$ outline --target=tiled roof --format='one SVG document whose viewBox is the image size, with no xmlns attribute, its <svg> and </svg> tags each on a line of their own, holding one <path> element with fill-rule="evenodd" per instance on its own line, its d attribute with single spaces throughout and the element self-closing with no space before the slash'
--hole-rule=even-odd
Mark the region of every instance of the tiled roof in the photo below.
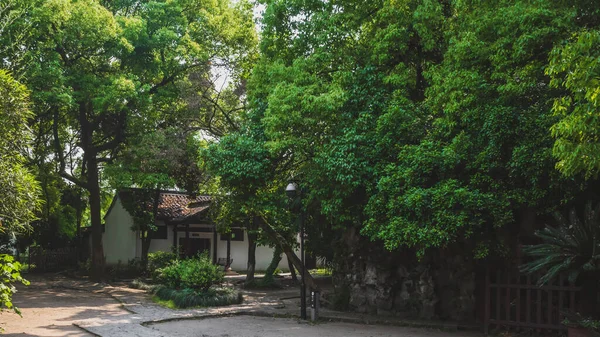
<svg viewBox="0 0 600 337">
<path fill-rule="evenodd" d="M 174 193 L 164 192 L 161 193 L 157 217 L 162 220 L 173 220 L 197 214 L 207 209 L 208 209 L 211 198 L 208 196 L 202 195 L 194 197 L 180 193 Z"/>
<path fill-rule="evenodd" d="M 205 211 L 209 208 L 211 197 L 206 195 L 191 196 L 188 194 L 182 192 L 170 191 L 161 191 L 159 201 L 157 218 L 158 220 L 171 221 L 181 220 L 201 213 Z M 119 197 L 123 200 L 134 197 L 136 192 L 141 190 L 131 189 L 119 191 Z M 146 206 L 151 209 L 153 205 L 150 204 Z"/>
</svg>

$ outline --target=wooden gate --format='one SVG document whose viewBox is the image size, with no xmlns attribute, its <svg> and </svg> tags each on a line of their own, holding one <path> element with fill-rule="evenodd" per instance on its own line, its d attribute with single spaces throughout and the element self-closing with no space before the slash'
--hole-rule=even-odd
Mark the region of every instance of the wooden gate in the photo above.
<svg viewBox="0 0 600 337">
<path fill-rule="evenodd" d="M 579 309 L 580 288 L 569 283 L 564 276 L 543 286 L 538 286 L 537 281 L 541 275 L 523 275 L 517 270 L 511 270 L 493 271 L 488 269 L 486 276 L 485 313 L 484 330 L 487 335 L 491 326 L 516 330 L 534 330 L 540 333 L 548 334 L 553 331 L 557 331 L 567 329 L 561 324 L 564 311 L 575 311 Z"/>
</svg>

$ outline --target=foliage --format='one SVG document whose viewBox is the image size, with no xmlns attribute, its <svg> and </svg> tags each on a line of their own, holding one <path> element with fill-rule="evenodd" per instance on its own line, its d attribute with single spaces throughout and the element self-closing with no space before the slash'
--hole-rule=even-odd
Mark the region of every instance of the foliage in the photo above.
<svg viewBox="0 0 600 337">
<path fill-rule="evenodd" d="M 120 261 L 119 260 L 117 264 L 108 266 L 107 269 L 108 275 L 113 279 L 129 279 L 141 276 L 145 271 L 145 267 L 142 262 L 140 258 L 135 258 L 130 260 L 125 264 Z"/>
<path fill-rule="evenodd" d="M 213 264 L 208 254 L 202 254 L 196 257 L 184 260 L 177 260 L 160 270 L 159 282 L 170 288 L 174 288 L 179 289 L 184 288 L 206 291 L 212 286 L 223 282 L 224 278 L 224 272 L 220 266 Z"/>
<path fill-rule="evenodd" d="M 582 315 L 578 314 L 567 313 L 562 323 L 567 326 L 579 327 L 583 328 L 588 329 L 597 333 L 600 333 L 600 320 L 587 317 L 583 317 Z"/>
<path fill-rule="evenodd" d="M 255 36 L 250 6 L 245 0 L 232 3 L 226 0 L 208 2 L 183 0 L 167 1 L 158 0 L 142 1 L 133 6 L 127 1 L 70 0 L 64 1 L 40 0 L 36 7 L 25 12 L 15 24 L 33 23 L 30 40 L 22 48 L 28 55 L 30 61 L 24 73 L 32 98 L 37 118 L 35 127 L 39 145 L 52 151 L 42 159 L 53 162 L 60 176 L 88 192 L 92 235 L 92 276 L 99 279 L 103 262 L 101 223 L 101 189 L 105 187 L 101 172 L 105 164 L 118 158 L 123 147 L 136 141 L 136 136 L 167 126 L 175 115 L 186 108 L 181 84 L 192 73 L 210 74 L 212 66 L 231 67 L 235 83 L 241 80 L 253 55 Z"/>
<path fill-rule="evenodd" d="M 555 227 L 548 227 L 535 233 L 541 239 L 542 243 L 525 247 L 523 251 L 534 259 L 520 268 L 527 273 L 543 272 L 544 274 L 539 281 L 541 285 L 556 279 L 560 273 L 567 274 L 569 281 L 573 282 L 578 281 L 581 285 L 581 295 L 580 303 L 582 314 L 586 317 L 591 316 L 598 318 L 599 309 L 597 296 L 600 286 L 598 279 L 600 272 L 600 204 L 593 208 L 591 201 L 586 205 L 583 215 L 583 222 L 579 218 L 575 209 L 571 209 L 567 220 L 559 212 L 554 215 L 559 226 Z"/>
<path fill-rule="evenodd" d="M 234 289 L 228 288 L 209 289 L 201 291 L 190 289 L 183 289 L 179 290 L 160 286 L 153 292 L 158 300 L 157 302 L 170 308 L 179 308 L 210 307 L 225 306 L 233 304 L 238 304 L 242 303 L 243 299 L 242 293 Z"/>
<path fill-rule="evenodd" d="M 14 284 L 21 283 L 25 285 L 29 285 L 28 281 L 22 278 L 20 273 L 21 269 L 21 265 L 19 262 L 15 262 L 12 256 L 4 254 L 0 254 L 1 281 L 0 284 L 0 310 L 9 309 L 20 315 L 19 309 L 12 304 L 12 295 L 17 291 Z"/>
<path fill-rule="evenodd" d="M 0 122 L 0 173 L 0 192 L 2 196 L 0 203 L 0 232 L 11 231 L 22 232 L 27 228 L 30 222 L 35 219 L 36 212 L 40 205 L 39 200 L 39 185 L 35 178 L 25 165 L 25 155 L 31 140 L 31 134 L 27 124 L 32 115 L 28 105 L 28 93 L 26 88 L 17 82 L 5 71 L 0 69 Z"/>
<path fill-rule="evenodd" d="M 135 279 L 130 283 L 129 288 L 144 290 L 153 293 L 157 288 L 161 286 L 160 284 L 150 284 L 146 283 L 139 279 Z"/>
<path fill-rule="evenodd" d="M 600 25 L 596 24 L 595 29 L 585 29 L 575 34 L 566 44 L 557 46 L 550 55 L 550 63 L 545 72 L 552 77 L 551 85 L 556 88 L 563 89 L 561 96 L 555 99 L 552 111 L 560 118 L 558 122 L 552 126 L 552 133 L 556 140 L 553 150 L 554 155 L 558 158 L 557 168 L 566 175 L 572 176 L 581 173 L 588 178 L 592 177 L 597 178 L 600 168 L 600 66 L 598 60 L 600 53 L 597 46 L 600 41 Z"/>
<path fill-rule="evenodd" d="M 561 273 L 567 273 L 569 281 L 574 282 L 583 274 L 589 273 L 600 270 L 600 204 L 592 208 L 591 202 L 586 205 L 582 222 L 575 209 L 571 209 L 568 218 L 557 212 L 554 216 L 559 226 L 555 227 L 547 227 L 540 231 L 536 232 L 536 236 L 542 240 L 541 244 L 524 246 L 524 253 L 530 256 L 534 259 L 521 267 L 523 271 L 531 273 L 542 271 L 546 272 L 539 280 L 539 284 L 545 284 L 554 279 Z"/>
<path fill-rule="evenodd" d="M 160 274 L 160 270 L 166 267 L 170 264 L 177 259 L 177 255 L 173 252 L 157 251 L 158 252 L 148 253 L 148 260 L 147 271 L 153 279 L 157 279 Z"/>
<path fill-rule="evenodd" d="M 539 214 L 549 214 L 559 205 L 573 200 L 592 185 L 578 178 L 568 179 L 556 172 L 556 145 L 550 129 L 560 121 L 551 103 L 566 91 L 557 89 L 556 70 L 563 74 L 580 65 L 583 77 L 586 63 L 562 63 L 562 41 L 568 41 L 573 33 L 596 24 L 597 11 L 584 0 L 575 3 L 532 1 L 498 1 L 494 2 L 407 0 L 403 1 L 340 2 L 264 1 L 266 7 L 262 22 L 261 56 L 248 83 L 249 105 L 241 130 L 221 139 L 204 153 L 209 171 L 216 175 L 234 209 L 275 214 L 273 202 L 291 177 L 300 181 L 306 192 L 303 199 L 308 235 L 316 239 L 309 246 L 320 255 L 331 256 L 332 245 L 322 243 L 341 238 L 346 228 L 357 227 L 362 234 L 392 250 L 404 247 L 414 248 L 420 256 L 433 249 L 446 247 L 464 241 L 479 259 L 495 253 L 506 227 L 518 222 L 523 210 L 534 210 Z M 594 60 L 595 44 L 588 43 L 589 54 L 581 59 Z"/>
</svg>

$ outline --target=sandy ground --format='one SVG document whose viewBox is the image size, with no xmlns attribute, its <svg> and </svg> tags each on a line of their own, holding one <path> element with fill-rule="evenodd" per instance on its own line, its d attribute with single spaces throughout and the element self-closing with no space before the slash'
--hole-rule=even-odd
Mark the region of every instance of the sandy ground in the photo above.
<svg viewBox="0 0 600 337">
<path fill-rule="evenodd" d="M 470 333 L 460 332 L 452 333 L 423 329 L 388 326 L 381 326 L 334 322 L 321 323 L 317 324 L 300 323 L 296 320 L 292 319 L 259 317 L 238 315 L 229 317 L 174 321 L 149 325 L 148 326 L 169 336 L 180 337 L 291 337 L 390 337 L 453 337 L 476 336 Z"/>
<path fill-rule="evenodd" d="M 142 291 L 128 288 L 121 284 L 108 285 L 50 276 L 31 278 L 32 286 L 20 288 L 14 299 L 15 304 L 21 308 L 23 317 L 7 312 L 0 313 L 0 326 L 6 330 L 1 336 L 65 336 L 69 337 L 88 336 L 117 337 L 165 337 L 169 336 L 182 337 L 269 337 L 273 336 L 300 337 L 312 336 L 343 337 L 384 337 L 388 336 L 409 337 L 463 337 L 481 336 L 480 334 L 461 331 L 454 333 L 415 328 L 331 322 L 315 324 L 299 323 L 297 319 L 271 318 L 272 315 L 289 315 L 298 311 L 298 299 L 282 301 L 278 299 L 296 292 L 292 289 L 275 292 L 260 291 L 246 292 L 244 304 L 225 307 L 172 310 L 157 305 Z M 89 333 L 77 327 L 74 323 L 93 333 Z M 234 315 L 215 318 L 215 315 Z M 259 316 L 247 316 L 252 313 Z"/>
<path fill-rule="evenodd" d="M 73 325 L 71 322 L 101 316 L 124 316 L 130 314 L 121 308 L 120 303 L 104 294 L 97 294 L 83 291 L 31 286 L 19 291 L 14 297 L 14 304 L 22 310 L 22 318 L 15 314 L 6 312 L 0 313 L 0 326 L 6 330 L 1 336 L 62 336 L 75 337 L 92 335 Z"/>
</svg>

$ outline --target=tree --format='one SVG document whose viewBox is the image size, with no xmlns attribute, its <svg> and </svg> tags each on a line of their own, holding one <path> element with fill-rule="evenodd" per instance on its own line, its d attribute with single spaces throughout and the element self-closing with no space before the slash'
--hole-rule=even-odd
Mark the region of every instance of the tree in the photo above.
<svg viewBox="0 0 600 337">
<path fill-rule="evenodd" d="M 30 52 L 38 62 L 30 67 L 27 77 L 32 91 L 38 118 L 49 120 L 52 127 L 52 141 L 61 176 L 88 192 L 92 231 L 92 278 L 101 278 L 104 264 L 102 247 L 101 216 L 101 175 L 103 165 L 117 158 L 122 147 L 133 135 L 146 133 L 160 125 L 178 105 L 180 91 L 177 82 L 196 70 L 207 72 L 215 65 L 222 64 L 234 68 L 244 62 L 251 53 L 254 34 L 249 5 L 242 1 L 233 5 L 226 1 L 211 2 L 210 6 L 200 1 L 106 1 L 86 0 L 82 1 L 45 1 L 26 19 L 35 22 L 37 41 Z"/>
<path fill-rule="evenodd" d="M 0 233 L 22 232 L 29 229 L 29 223 L 35 219 L 35 213 L 40 205 L 38 184 L 31 172 L 24 166 L 25 162 L 24 154 L 28 149 L 31 136 L 26 122 L 31 116 L 28 106 L 26 88 L 17 82 L 4 70 L 0 69 L 0 136 L 0 189 L 3 197 L 0 201 Z M 13 283 L 29 284 L 20 276 L 20 264 L 14 261 L 13 257 L 6 254 L 0 254 L 0 310 L 7 308 L 19 313 L 18 309 L 12 303 L 12 297 L 16 290 Z"/>
<path fill-rule="evenodd" d="M 24 231 L 28 228 L 30 221 L 35 220 L 35 213 L 39 206 L 39 185 L 35 178 L 25 166 L 25 154 L 28 149 L 31 135 L 27 126 L 27 120 L 33 116 L 28 107 L 28 94 L 26 88 L 17 82 L 5 70 L 0 70 L 0 97 L 2 97 L 0 104 L 0 147 L 0 192 L 3 196 L 0 205 L 0 231 L 7 232 L 15 231 L 20 232 Z"/>
<path fill-rule="evenodd" d="M 199 161 L 198 154 L 199 143 L 193 134 L 189 134 L 176 128 L 168 128 L 145 134 L 137 137 L 134 142 L 122 151 L 121 157 L 107 167 L 105 171 L 117 191 L 125 190 L 121 201 L 125 209 L 132 215 L 134 224 L 132 230 L 139 231 L 142 239 L 141 261 L 146 267 L 148 254 L 152 237 L 151 233 L 157 230 L 156 223 L 161 192 L 165 188 L 183 187 L 191 194 L 196 193 L 203 179 L 203 173 L 197 165 Z"/>
<path fill-rule="evenodd" d="M 552 134 L 556 139 L 553 149 L 553 153 L 558 160 L 557 167 L 561 172 L 568 176 L 582 174 L 587 178 L 597 178 L 600 171 L 600 116 L 599 103 L 600 83 L 598 79 L 600 75 L 600 66 L 597 61 L 600 56 L 600 52 L 596 46 L 600 41 L 600 28 L 597 26 L 592 29 L 585 29 L 573 36 L 567 44 L 555 47 L 550 56 L 550 63 L 545 72 L 552 77 L 551 86 L 563 90 L 563 95 L 555 99 L 552 111 L 560 118 L 552 127 Z"/>
</svg>

